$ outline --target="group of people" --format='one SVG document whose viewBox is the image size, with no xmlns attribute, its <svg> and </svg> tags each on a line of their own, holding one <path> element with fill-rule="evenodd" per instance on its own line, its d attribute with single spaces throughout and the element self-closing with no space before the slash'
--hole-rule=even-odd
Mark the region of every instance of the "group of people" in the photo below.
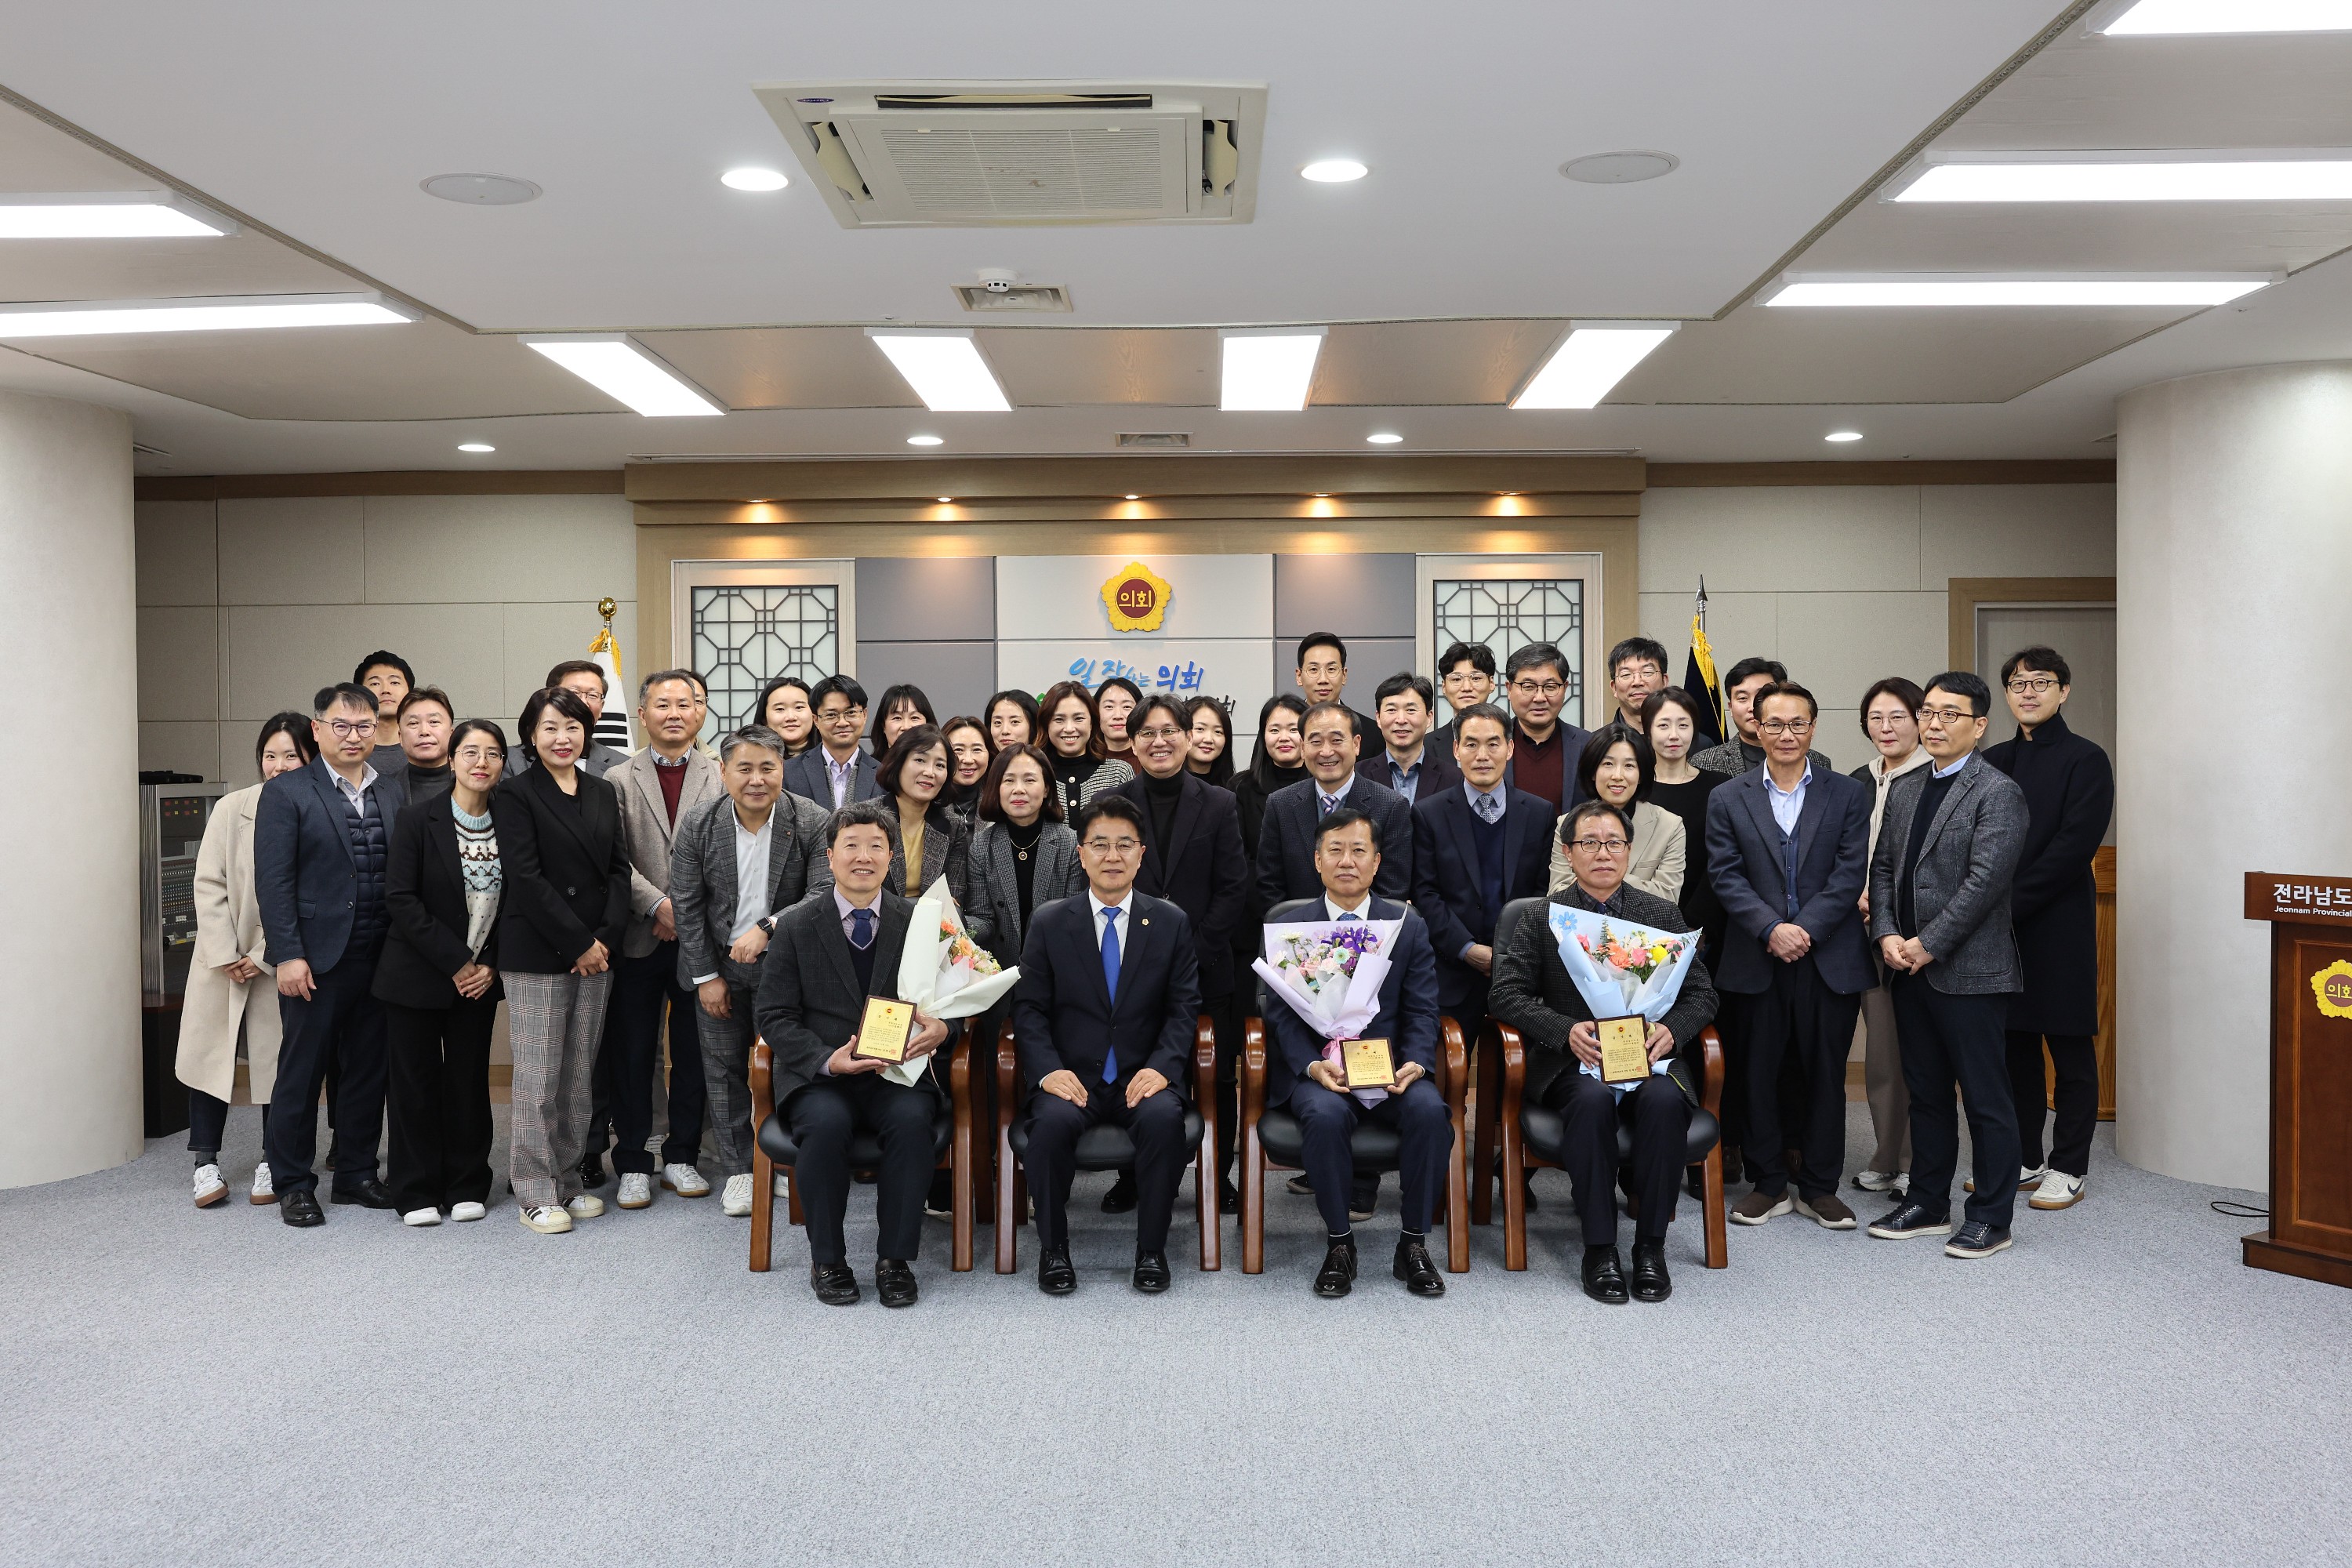
<svg viewBox="0 0 2352 1568">
<path fill-rule="evenodd" d="M 655 671 L 636 689 L 642 751 L 596 744 L 607 679 L 587 660 L 552 668 L 508 739 L 382 651 L 259 735 L 260 783 L 219 803 L 198 858 L 199 942 L 181 1044 L 199 1207 L 227 1195 L 217 1156 L 240 1032 L 266 1132 L 252 1194 L 293 1226 L 319 1226 L 315 1107 L 330 1084 L 331 1201 L 394 1210 L 411 1226 L 481 1218 L 491 1200 L 488 1041 L 503 997 L 513 1059 L 509 1173 L 522 1225 L 546 1235 L 601 1215 L 608 1149 L 621 1208 L 710 1194 L 713 1160 L 730 1215 L 752 1208 L 751 1044 L 772 1050 L 773 1112 L 791 1131 L 815 1294 L 830 1305 L 861 1299 L 844 1234 L 855 1138 L 877 1141 L 877 1298 L 910 1305 L 925 1214 L 948 1211 L 937 1140 L 950 1026 L 917 1013 L 898 1068 L 856 1050 L 866 999 L 892 996 L 915 898 L 943 882 L 973 939 L 1022 974 L 976 1038 L 1010 1020 L 1019 1058 L 1017 1138 L 1035 1200 L 1041 1289 L 1074 1290 L 1066 1211 L 1082 1136 L 1117 1125 L 1133 1148 L 1102 1207 L 1136 1215 L 1135 1288 L 1165 1290 L 1174 1199 L 1197 1130 L 1187 1068 L 1200 1019 L 1215 1034 L 1219 1206 L 1233 1213 L 1236 1078 L 1244 1016 L 1266 1021 L 1267 1101 L 1295 1113 L 1327 1245 L 1315 1291 L 1347 1295 L 1381 1176 L 1352 1168 L 1350 1136 L 1368 1119 L 1396 1131 L 1402 1221 L 1391 1273 L 1415 1295 L 1444 1293 L 1427 1246 L 1455 1134 L 1433 1080 L 1441 1017 L 1475 1041 L 1503 1024 L 1525 1041 L 1527 1102 L 1557 1112 L 1583 1237 L 1582 1288 L 1599 1301 L 1664 1300 L 1672 1289 L 1663 1244 L 1685 1181 L 1701 1031 L 1715 1026 L 1727 1062 L 1720 1134 L 1741 1225 L 1797 1212 L 1832 1230 L 1858 1226 L 1843 1186 L 1846 1063 L 1862 1019 L 1874 1151 L 1853 1185 L 1891 1199 L 1872 1237 L 1943 1236 L 1955 1258 L 2005 1249 L 2017 1193 L 2056 1209 L 2082 1199 L 2097 1098 L 2092 859 L 2113 806 L 2106 754 L 2063 723 L 2072 675 L 2054 649 L 2023 649 L 2001 671 L 2017 738 L 1979 752 L 1994 695 L 1973 672 L 1878 680 L 1860 705 L 1873 761 L 1846 776 L 1816 749 L 1817 700 L 1773 660 L 1743 659 L 1723 681 L 1731 737 L 1714 746 L 1712 705 L 1669 683 L 1664 647 L 1637 637 L 1610 652 L 1611 721 L 1591 732 L 1563 719 L 1572 666 L 1556 647 L 1449 647 L 1435 671 L 1380 680 L 1368 714 L 1349 705 L 1345 641 L 1319 633 L 1297 646 L 1296 693 L 1266 701 L 1246 761 L 1222 705 L 1111 681 L 995 693 L 979 714 L 947 718 L 908 684 L 869 697 L 851 677 L 770 681 L 747 722 L 706 749 L 707 689 L 693 670 Z M 1499 915 L 1518 899 L 1546 899 L 1699 941 L 1675 1002 L 1648 1030 L 1653 1076 L 1632 1089 L 1603 1082 L 1593 1016 L 1540 919 L 1497 945 Z M 1346 1082 L 1321 1037 L 1255 987 L 1267 918 L 1395 922 L 1377 1013 L 1361 1036 L 1390 1041 L 1395 1078 L 1381 1091 Z M 1975 1154 L 1961 1225 L 1953 1227 L 1959 1090 Z M 1619 1187 L 1635 1221 L 1630 1268 L 1617 1247 Z"/>
</svg>

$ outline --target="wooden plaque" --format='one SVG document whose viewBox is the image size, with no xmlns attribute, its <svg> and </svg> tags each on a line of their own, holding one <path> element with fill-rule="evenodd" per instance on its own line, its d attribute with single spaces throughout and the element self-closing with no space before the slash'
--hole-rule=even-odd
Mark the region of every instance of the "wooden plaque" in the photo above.
<svg viewBox="0 0 2352 1568">
<path fill-rule="evenodd" d="M 1389 1041 L 1385 1038 L 1342 1041 L 1340 1051 L 1343 1080 L 1349 1090 L 1386 1089 L 1395 1080 L 1396 1073 Z"/>
<path fill-rule="evenodd" d="M 1613 1087 L 1637 1086 L 1651 1076 L 1652 1068 L 1646 1043 L 1651 1026 L 1644 1016 L 1636 1015 L 1594 1020 L 1600 1046 L 1601 1080 Z"/>
<path fill-rule="evenodd" d="M 873 996 L 866 1001 L 853 1057 L 898 1064 L 904 1061 L 912 1026 L 913 1007 L 907 1003 Z"/>
</svg>

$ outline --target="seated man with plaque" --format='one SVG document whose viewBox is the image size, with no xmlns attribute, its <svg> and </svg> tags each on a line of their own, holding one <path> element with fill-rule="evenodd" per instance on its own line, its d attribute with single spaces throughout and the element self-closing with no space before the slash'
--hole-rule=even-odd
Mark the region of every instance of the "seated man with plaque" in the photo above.
<svg viewBox="0 0 2352 1568">
<path fill-rule="evenodd" d="M 1125 1128 L 1134 1142 L 1137 1231 L 1133 1287 L 1149 1294 L 1165 1290 L 1171 1281 L 1165 1246 L 1186 1149 L 1184 1077 L 1195 1039 L 1200 1002 L 1197 957 L 1191 925 L 1180 906 L 1134 890 L 1146 844 L 1141 808 L 1122 795 L 1101 795 L 1080 810 L 1075 828 L 1087 893 L 1037 907 L 1024 941 L 1013 1014 L 1021 1080 L 1028 1085 L 1026 1159 L 1040 1243 L 1039 1289 L 1066 1295 L 1076 1288 L 1066 1216 L 1079 1139 L 1089 1127 L 1108 1122 Z"/>
<path fill-rule="evenodd" d="M 1314 865 L 1322 887 L 1320 919 L 1297 926 L 1268 925 L 1266 1028 L 1276 1047 L 1268 1053 L 1266 1100 L 1286 1104 L 1299 1123 L 1305 1166 L 1327 1229 L 1327 1256 L 1314 1280 L 1315 1294 L 1331 1300 L 1349 1294 L 1359 1267 L 1348 1199 L 1355 1180 L 1351 1140 L 1358 1123 L 1368 1120 L 1399 1132 L 1402 1228 L 1391 1271 L 1415 1296 L 1441 1297 L 1445 1285 L 1427 1249 L 1427 1229 L 1444 1186 L 1455 1137 L 1449 1110 L 1433 1079 L 1440 1025 L 1435 955 L 1425 923 L 1410 906 L 1373 896 L 1382 858 L 1370 816 L 1344 805 L 1322 816 L 1315 829 Z M 1345 1038 L 1329 1037 L 1333 1026 L 1344 1027 Z"/>
<path fill-rule="evenodd" d="M 1633 1140 L 1629 1189 L 1637 1215 L 1630 1296 L 1644 1301 L 1664 1301 L 1672 1290 L 1663 1244 L 1675 1210 L 1696 1089 L 1678 1050 L 1694 1045 L 1717 1013 L 1717 998 L 1706 972 L 1692 951 L 1630 952 L 1603 939 L 1590 956 L 1580 952 L 1580 969 L 1623 975 L 1634 1000 L 1648 990 L 1659 964 L 1684 964 L 1663 1016 L 1649 1021 L 1631 1004 L 1597 1013 L 1564 959 L 1559 926 L 1576 922 L 1529 918 L 1518 921 L 1512 942 L 1496 952 L 1489 1013 L 1521 1034 L 1527 1049 L 1526 1096 L 1561 1115 L 1565 1127 L 1561 1163 L 1570 1173 L 1586 1241 L 1581 1271 L 1585 1292 L 1597 1300 L 1618 1305 L 1629 1300 L 1628 1282 L 1616 1246 L 1619 1125 L 1629 1125 Z M 1691 931 L 1675 904 L 1625 885 L 1632 837 L 1625 817 L 1615 805 L 1591 800 L 1570 806 L 1562 832 L 1573 881 L 1549 902 L 1666 934 Z"/>
<path fill-rule="evenodd" d="M 827 1305 L 854 1305 L 861 1292 L 847 1261 L 844 1225 L 851 1178 L 850 1148 L 854 1134 L 862 1130 L 878 1138 L 877 1292 L 885 1307 L 912 1306 L 918 1294 L 911 1262 L 918 1254 L 935 1152 L 933 1125 L 939 1091 L 925 1059 L 949 1038 L 949 1027 L 894 999 L 913 904 L 882 889 L 893 852 L 885 816 L 877 804 L 861 802 L 833 813 L 824 834 L 833 888 L 803 900 L 779 917 L 761 967 L 755 1009 L 756 1026 L 772 1052 L 777 1113 L 786 1118 L 800 1154 L 793 1171 L 804 1215 L 814 1293 Z"/>
</svg>

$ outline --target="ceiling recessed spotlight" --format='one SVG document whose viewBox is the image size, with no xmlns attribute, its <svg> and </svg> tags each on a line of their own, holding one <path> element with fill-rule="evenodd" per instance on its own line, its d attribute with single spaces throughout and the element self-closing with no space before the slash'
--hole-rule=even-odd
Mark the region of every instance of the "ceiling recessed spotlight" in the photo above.
<svg viewBox="0 0 2352 1568">
<path fill-rule="evenodd" d="M 1221 410 L 1225 411 L 1298 411 L 1306 405 L 1326 329 L 1319 326 L 1308 329 L 1228 330 L 1222 334 Z"/>
<path fill-rule="evenodd" d="M 748 192 L 771 192 L 785 188 L 789 184 L 789 177 L 778 170 L 755 166 L 746 166 L 727 170 L 720 177 L 721 183 L 732 189 Z"/>
<path fill-rule="evenodd" d="M 1559 174 L 1572 181 L 1601 185 L 1636 183 L 1661 177 L 1679 167 L 1679 157 L 1666 153 L 1646 150 L 1632 150 L 1591 154 L 1570 160 L 1559 166 Z"/>
<path fill-rule="evenodd" d="M 950 496 L 940 496 L 934 499 L 940 504 L 953 504 L 954 498 Z"/>
<path fill-rule="evenodd" d="M 943 444 L 943 438 L 935 435 L 920 434 L 910 436 L 905 439 L 908 445 L 919 447 L 936 447 Z"/>
<path fill-rule="evenodd" d="M 420 188 L 432 196 L 463 205 L 506 205 L 525 204 L 541 195 L 543 187 L 527 179 L 488 174 L 450 174 L 433 176 L 420 182 Z"/>
<path fill-rule="evenodd" d="M 194 298 L 140 300 L 53 302 L 0 305 L 0 341 L 40 337 L 295 327 L 408 323 L 422 319 L 419 311 L 373 293 Z"/>
<path fill-rule="evenodd" d="M 1139 494 L 1134 493 L 1130 493 L 1126 495 L 1124 499 L 1129 501 L 1137 501 L 1143 498 Z"/>
<path fill-rule="evenodd" d="M 2138 307 L 2199 309 L 2227 303 L 2276 281 L 2272 274 L 2147 275 L 2053 274 L 2040 277 L 2000 274 L 1829 275 L 1788 274 L 1759 299 L 1766 308 L 1814 307 Z"/>
<path fill-rule="evenodd" d="M 520 342 L 641 415 L 648 417 L 723 416 L 727 409 L 623 333 L 523 335 Z"/>
<path fill-rule="evenodd" d="M 1367 436 L 1366 440 L 1370 444 L 1387 446 L 1401 443 L 1403 439 L 1401 434 L 1391 432 L 1377 432 Z"/>
<path fill-rule="evenodd" d="M 1330 499 L 1330 492 L 1313 492 L 1313 499 Z"/>
<path fill-rule="evenodd" d="M 0 195 L 0 238 L 210 237 L 235 235 L 239 225 L 174 193 L 145 191 L 83 194 Z"/>
<path fill-rule="evenodd" d="M 2088 30 L 2106 36 L 2284 33 L 2352 30 L 2352 4 L 2345 0 L 2140 0 L 2107 7 L 2089 24 Z"/>
<path fill-rule="evenodd" d="M 496 448 L 493 445 L 486 442 L 471 441 L 458 444 L 457 450 L 467 453 L 483 454 L 494 452 Z"/>
<path fill-rule="evenodd" d="M 1652 351 L 1678 331 L 1678 321 L 1576 321 L 1567 336 L 1511 403 L 1514 409 L 1591 409 Z"/>
<path fill-rule="evenodd" d="M 1347 183 L 1361 179 L 1369 174 L 1368 166 L 1360 162 L 1347 159 L 1318 160 L 1306 165 L 1300 171 L 1302 177 L 1317 183 Z"/>
<path fill-rule="evenodd" d="M 1863 440 L 1863 433 L 1853 430 L 1839 430 L 1829 433 L 1823 437 L 1825 441 L 1832 443 L 1849 443 Z"/>
</svg>

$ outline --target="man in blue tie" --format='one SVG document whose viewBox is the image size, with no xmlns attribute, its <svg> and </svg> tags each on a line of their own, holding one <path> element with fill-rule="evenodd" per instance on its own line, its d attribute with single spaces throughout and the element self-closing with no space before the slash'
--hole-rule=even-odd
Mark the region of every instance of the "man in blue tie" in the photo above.
<svg viewBox="0 0 2352 1568">
<path fill-rule="evenodd" d="M 1076 1289 L 1066 1216 L 1077 1142 L 1089 1128 L 1107 1122 L 1126 1129 L 1134 1142 L 1137 1228 L 1134 1288 L 1150 1294 L 1166 1289 L 1171 1281 L 1165 1246 L 1187 1143 L 1183 1086 L 1200 1006 L 1197 959 L 1189 921 L 1178 905 L 1136 892 L 1133 884 L 1142 863 L 1145 837 L 1141 810 L 1124 795 L 1108 795 L 1081 811 L 1076 827 L 1087 892 L 1036 909 L 1023 948 L 1013 1014 L 1020 1073 L 1029 1088 L 1025 1162 L 1037 1204 L 1040 1289 L 1059 1296 Z"/>
</svg>

